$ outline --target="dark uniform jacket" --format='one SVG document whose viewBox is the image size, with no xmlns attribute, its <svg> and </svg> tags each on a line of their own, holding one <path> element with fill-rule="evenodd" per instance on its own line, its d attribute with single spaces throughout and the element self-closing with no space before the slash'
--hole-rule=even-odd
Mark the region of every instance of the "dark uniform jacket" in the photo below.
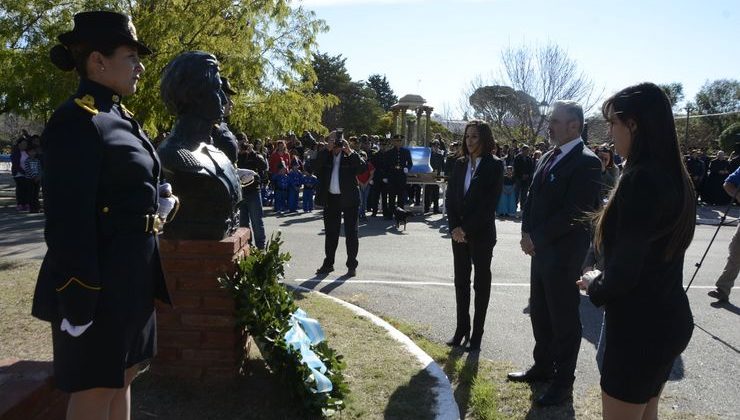
<svg viewBox="0 0 740 420">
<path fill-rule="evenodd" d="M 101 315 L 125 322 L 136 322 L 151 315 L 154 296 L 169 303 L 169 298 L 161 269 L 157 238 L 151 227 L 149 216 L 157 211 L 160 164 L 152 145 L 137 123 L 120 103 L 120 97 L 107 88 L 83 78 L 77 93 L 59 107 L 49 121 L 42 136 L 44 155 L 45 240 L 48 248 L 38 278 L 32 308 L 33 315 L 47 321 L 58 322 L 65 318 L 73 325 L 83 325 Z"/>
<path fill-rule="evenodd" d="M 223 152 L 229 159 L 232 163 L 236 163 L 239 149 L 238 146 L 238 142 L 234 134 L 230 130 L 226 122 L 222 122 L 214 125 L 211 136 L 213 141 L 213 145 Z"/>
<path fill-rule="evenodd" d="M 410 170 L 413 165 L 410 152 L 408 149 L 402 147 L 396 148 L 394 147 L 385 152 L 385 158 L 386 178 L 388 178 L 388 184 L 393 188 L 399 189 L 405 187 L 406 183 L 406 173 L 403 168 Z"/>
<path fill-rule="evenodd" d="M 434 175 L 439 175 L 444 168 L 445 159 L 442 153 L 432 151 L 430 157 L 430 166 L 432 167 Z"/>
<path fill-rule="evenodd" d="M 367 170 L 367 165 L 357 152 L 353 152 L 347 156 L 343 154 L 340 160 L 339 177 L 339 182 L 341 194 L 341 208 L 347 208 L 359 206 L 360 200 L 360 193 L 358 185 L 357 176 L 361 174 Z M 318 179 L 318 188 L 315 200 L 316 204 L 321 205 L 326 205 L 328 197 L 334 159 L 333 153 L 326 150 L 321 150 L 316 157 L 314 163 Z"/>
</svg>

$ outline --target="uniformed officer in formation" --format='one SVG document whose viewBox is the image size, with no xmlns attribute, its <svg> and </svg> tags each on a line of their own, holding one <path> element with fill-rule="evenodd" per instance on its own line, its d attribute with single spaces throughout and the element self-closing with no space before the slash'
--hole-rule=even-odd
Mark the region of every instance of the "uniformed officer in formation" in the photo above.
<svg viewBox="0 0 740 420">
<path fill-rule="evenodd" d="M 122 98 L 135 93 L 138 81 L 144 69 L 139 57 L 152 53 L 138 38 L 129 17 L 118 13 L 95 11 L 74 15 L 74 29 L 58 36 L 60 43 L 51 50 L 51 62 L 64 71 L 76 70 L 80 77 L 79 89 L 53 113 L 42 136 L 44 150 L 45 237 L 48 248 L 37 281 L 32 310 L 33 316 L 52 323 L 55 385 L 70 395 L 66 419 L 125 418 L 130 414 L 130 384 L 138 372 L 141 363 L 153 357 L 156 351 L 156 333 L 155 298 L 170 303 L 160 264 L 157 235 L 175 203 L 167 184 L 160 185 L 160 163 L 152 144 L 122 102 Z"/>
<path fill-rule="evenodd" d="M 232 87 L 229 81 L 226 77 L 220 76 L 222 90 L 226 95 L 226 103 L 224 109 L 224 116 L 223 120 L 215 124 L 211 134 L 213 145 L 223 152 L 230 159 L 232 163 L 236 163 L 239 151 L 239 146 L 237 138 L 230 129 L 227 122 L 227 118 L 232 110 L 233 104 L 231 96 L 238 94 Z"/>
<path fill-rule="evenodd" d="M 402 147 L 404 136 L 400 134 L 397 134 L 392 136 L 392 146 L 389 150 L 385 152 L 385 175 L 382 181 L 386 185 L 388 192 L 388 204 L 383 209 L 385 218 L 390 220 L 393 216 L 393 212 L 396 207 L 404 208 L 406 200 L 406 176 L 412 165 L 411 155 L 408 149 Z"/>
</svg>

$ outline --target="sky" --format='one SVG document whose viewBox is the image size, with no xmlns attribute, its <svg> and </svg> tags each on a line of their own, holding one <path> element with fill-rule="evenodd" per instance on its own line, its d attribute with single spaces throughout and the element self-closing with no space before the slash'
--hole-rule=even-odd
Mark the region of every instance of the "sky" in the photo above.
<svg viewBox="0 0 740 420">
<path fill-rule="evenodd" d="M 622 88 L 643 81 L 658 83 L 681 82 L 687 99 L 692 99 L 705 82 L 723 78 L 740 79 L 740 0 L 625 0 L 619 1 L 549 0 L 302 0 L 303 7 L 312 10 L 330 26 L 329 32 L 318 35 L 318 51 L 332 55 L 343 55 L 352 80 L 366 80 L 370 74 L 385 74 L 397 97 L 412 93 L 422 95 L 436 112 L 455 119 L 462 116 L 459 110 L 465 89 L 476 78 L 488 80 L 501 73 L 500 54 L 506 47 L 537 46 L 553 43 L 564 49 L 603 94 L 602 100 Z"/>
</svg>

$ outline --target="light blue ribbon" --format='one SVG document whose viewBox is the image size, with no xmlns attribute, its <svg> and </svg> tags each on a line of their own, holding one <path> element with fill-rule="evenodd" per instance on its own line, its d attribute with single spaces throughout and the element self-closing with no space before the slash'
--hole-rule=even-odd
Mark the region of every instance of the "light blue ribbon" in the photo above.
<svg viewBox="0 0 740 420">
<path fill-rule="evenodd" d="M 332 382 L 323 374 L 328 370 L 324 364 L 310 347 L 319 343 L 325 339 L 325 335 L 318 321 L 307 316 L 306 312 L 299 308 L 291 316 L 289 323 L 291 327 L 285 334 L 284 338 L 289 347 L 301 354 L 302 362 L 311 370 L 313 379 L 315 383 L 315 387 L 310 390 L 315 393 L 319 393 L 330 392 L 333 388 Z"/>
</svg>

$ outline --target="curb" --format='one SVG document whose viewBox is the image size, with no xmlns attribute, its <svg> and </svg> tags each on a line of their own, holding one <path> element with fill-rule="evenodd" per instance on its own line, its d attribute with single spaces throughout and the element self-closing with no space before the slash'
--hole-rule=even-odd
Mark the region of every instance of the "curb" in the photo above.
<svg viewBox="0 0 740 420">
<path fill-rule="evenodd" d="M 426 372 L 437 380 L 437 385 L 432 389 L 436 397 L 435 419 L 444 420 L 459 420 L 459 409 L 453 395 L 451 383 L 439 365 L 426 353 L 420 348 L 407 336 L 379 317 L 355 305 L 332 296 L 323 293 L 299 286 L 282 283 L 287 287 L 292 289 L 314 293 L 332 300 L 349 309 L 358 315 L 368 319 L 376 325 L 385 329 L 391 337 L 402 344 L 423 365 Z"/>
<path fill-rule="evenodd" d="M 720 220 L 715 218 L 697 218 L 696 223 L 698 225 L 710 225 L 717 226 L 720 224 Z M 740 223 L 740 219 L 736 219 L 729 217 L 725 220 L 722 226 L 735 226 Z"/>
</svg>

